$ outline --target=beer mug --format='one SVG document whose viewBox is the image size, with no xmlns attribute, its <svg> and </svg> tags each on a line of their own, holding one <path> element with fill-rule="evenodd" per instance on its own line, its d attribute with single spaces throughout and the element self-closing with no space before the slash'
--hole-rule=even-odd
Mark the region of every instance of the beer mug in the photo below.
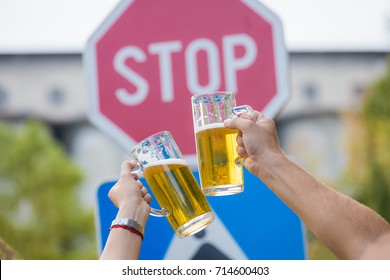
<svg viewBox="0 0 390 280">
<path fill-rule="evenodd" d="M 143 140 L 132 149 L 131 154 L 138 163 L 133 172 L 142 172 L 144 177 L 162 210 L 151 208 L 151 216 L 166 217 L 176 234 L 180 238 L 187 237 L 194 234 L 208 226 L 215 218 L 209 205 L 201 189 L 188 165 L 184 159 L 171 134 L 167 131 L 163 131 L 152 135 Z"/>
<path fill-rule="evenodd" d="M 243 173 L 242 160 L 238 155 L 236 149 L 237 145 L 236 138 L 238 134 L 238 130 L 226 128 L 223 123 L 225 119 L 235 117 L 246 111 L 250 112 L 252 109 L 249 105 L 237 106 L 234 92 L 215 92 L 213 93 L 200 94 L 192 96 L 192 110 L 193 114 L 194 130 L 196 141 L 196 147 L 201 186 L 205 195 L 211 196 L 226 195 L 239 193 L 244 190 L 244 177 Z"/>
</svg>

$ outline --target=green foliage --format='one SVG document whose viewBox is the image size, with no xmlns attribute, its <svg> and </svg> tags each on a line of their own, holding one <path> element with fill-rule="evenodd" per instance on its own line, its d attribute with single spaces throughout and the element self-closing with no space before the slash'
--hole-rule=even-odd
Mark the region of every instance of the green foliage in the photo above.
<svg viewBox="0 0 390 280">
<path fill-rule="evenodd" d="M 362 111 L 360 116 L 354 119 L 352 134 L 351 149 L 350 154 L 351 158 L 347 174 L 351 185 L 357 188 L 355 198 L 376 211 L 390 222 L 390 121 L 390 58 L 386 74 L 372 85 L 369 89 L 363 101 Z"/>
<path fill-rule="evenodd" d="M 36 121 L 29 121 L 24 124 L 14 125 L 0 123 L 0 237 L 10 245 L 22 259 L 96 259 L 93 212 L 84 210 L 78 199 L 77 194 L 77 187 L 82 178 L 81 172 L 71 161 L 60 145 L 54 141 L 49 132 L 43 124 Z"/>
</svg>

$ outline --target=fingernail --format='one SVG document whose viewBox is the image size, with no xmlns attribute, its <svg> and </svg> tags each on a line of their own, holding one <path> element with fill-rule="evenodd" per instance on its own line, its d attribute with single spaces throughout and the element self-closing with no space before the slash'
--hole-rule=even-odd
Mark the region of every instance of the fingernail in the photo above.
<svg viewBox="0 0 390 280">
<path fill-rule="evenodd" d="M 224 121 L 224 125 L 229 125 L 232 119 L 227 119 L 225 120 Z"/>
</svg>

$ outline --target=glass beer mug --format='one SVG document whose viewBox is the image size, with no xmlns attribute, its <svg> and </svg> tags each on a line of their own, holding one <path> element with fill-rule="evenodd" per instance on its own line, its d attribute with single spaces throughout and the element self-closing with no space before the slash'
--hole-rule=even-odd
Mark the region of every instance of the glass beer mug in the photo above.
<svg viewBox="0 0 390 280">
<path fill-rule="evenodd" d="M 143 172 L 144 177 L 162 210 L 151 208 L 151 216 L 166 217 L 176 234 L 180 238 L 187 237 L 196 233 L 208 226 L 215 218 L 209 205 L 201 189 L 188 165 L 184 159 L 171 134 L 167 131 L 163 131 L 152 135 L 143 140 L 132 149 L 131 154 L 139 163 L 133 172 Z"/>
<path fill-rule="evenodd" d="M 244 177 L 243 173 L 242 160 L 238 155 L 236 149 L 237 145 L 236 138 L 238 134 L 238 130 L 226 128 L 223 123 L 225 119 L 235 117 L 246 111 L 250 112 L 252 109 L 249 105 L 237 106 L 234 92 L 214 92 L 212 93 L 200 94 L 192 96 L 192 107 L 194 127 L 194 131 L 196 139 L 196 147 L 201 186 L 205 195 L 211 196 L 226 195 L 239 193 L 244 190 Z"/>
</svg>

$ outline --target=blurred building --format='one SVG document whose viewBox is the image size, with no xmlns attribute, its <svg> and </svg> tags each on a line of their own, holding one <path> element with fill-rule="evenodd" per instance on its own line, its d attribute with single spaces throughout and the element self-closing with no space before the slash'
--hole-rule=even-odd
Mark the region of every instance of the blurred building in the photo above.
<svg viewBox="0 0 390 280">
<path fill-rule="evenodd" d="M 378 52 L 370 53 L 358 52 L 344 53 L 330 52 L 326 53 L 310 52 L 306 53 L 294 52 L 289 55 L 291 99 L 276 119 L 281 144 L 288 155 L 319 177 L 330 182 L 335 182 L 343 170 L 347 161 L 345 146 L 353 140 L 348 138 L 341 113 L 358 109 L 363 95 L 369 85 L 385 73 L 387 53 Z M 81 54 L 52 54 L 48 55 L 37 54 L 33 55 L 0 55 L 0 119 L 15 122 L 31 117 L 40 119 L 47 123 L 56 139 L 60 141 L 76 162 L 85 172 L 85 178 L 79 192 L 88 204 L 93 205 L 96 189 L 103 181 L 118 179 L 120 162 L 127 158 L 127 152 L 117 143 L 90 123 L 87 118 L 87 94 Z"/>
<path fill-rule="evenodd" d="M 319 177 L 331 183 L 337 181 L 347 162 L 346 146 L 353 141 L 347 133 L 344 114 L 349 112 L 353 112 L 360 109 L 362 99 L 369 86 L 386 72 L 387 58 L 386 53 L 364 53 L 360 52 L 350 53 L 319 53 L 313 52 L 311 53 L 290 53 L 291 89 L 292 98 L 286 107 L 278 117 L 281 144 L 286 152 L 302 165 Z"/>
</svg>

